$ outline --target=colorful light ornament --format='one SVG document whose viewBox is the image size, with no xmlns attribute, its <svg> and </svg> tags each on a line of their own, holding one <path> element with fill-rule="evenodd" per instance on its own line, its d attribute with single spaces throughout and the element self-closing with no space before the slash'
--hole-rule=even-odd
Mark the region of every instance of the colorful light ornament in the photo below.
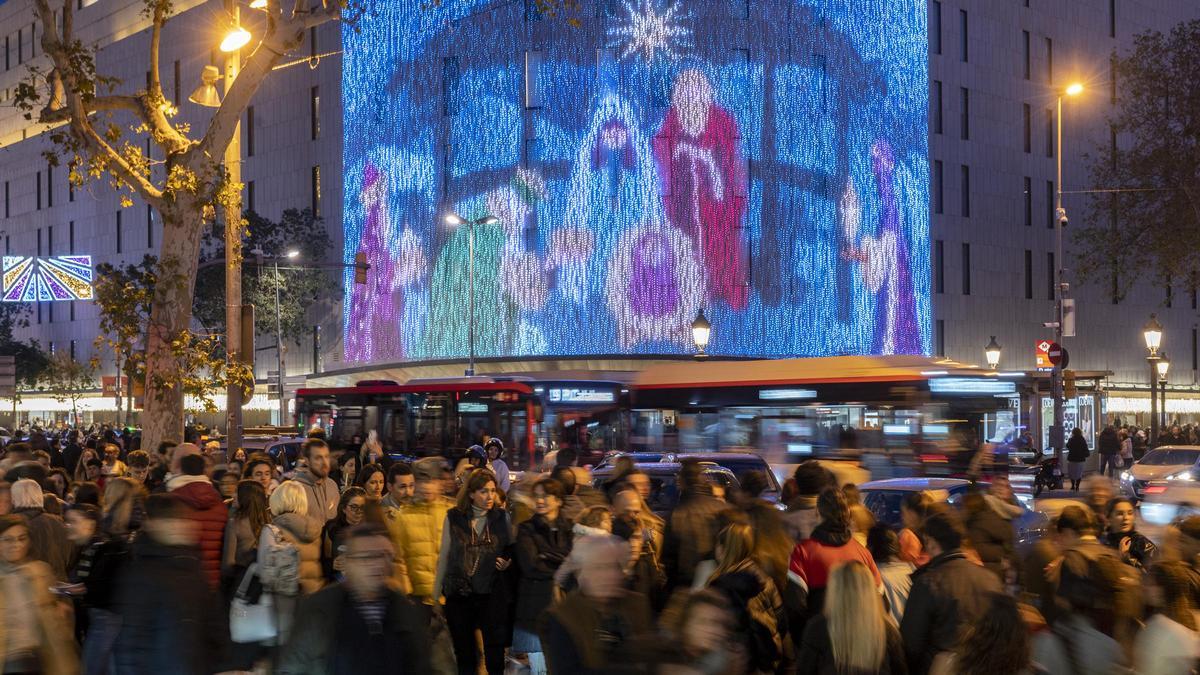
<svg viewBox="0 0 1200 675">
<path fill-rule="evenodd" d="M 625 0 L 624 5 L 627 21 L 624 25 L 614 26 L 608 30 L 609 47 L 622 47 L 620 58 L 624 59 L 641 52 L 645 62 L 652 62 L 660 52 L 671 61 L 679 60 L 682 52 L 693 47 L 691 32 L 676 22 L 690 18 L 690 14 L 680 12 L 678 0 L 669 4 L 661 14 L 656 9 L 657 0 L 642 0 L 637 8 L 631 0 Z"/>
<path fill-rule="evenodd" d="M 3 256 L 3 302 L 31 302 L 93 300 L 93 273 L 90 256 L 37 257 L 15 256 Z"/>
</svg>

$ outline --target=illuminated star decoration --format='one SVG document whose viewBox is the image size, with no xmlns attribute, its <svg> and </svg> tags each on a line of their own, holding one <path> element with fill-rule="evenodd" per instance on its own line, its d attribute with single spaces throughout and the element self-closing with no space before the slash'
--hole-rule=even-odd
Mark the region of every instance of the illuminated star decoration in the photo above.
<svg viewBox="0 0 1200 675">
<path fill-rule="evenodd" d="M 16 256 L 3 256 L 3 302 L 28 302 L 89 300 L 93 298 L 91 256 L 69 256 L 40 258 Z"/>
<path fill-rule="evenodd" d="M 651 62 L 660 51 L 670 60 L 676 60 L 681 57 L 677 50 L 687 49 L 693 46 L 692 37 L 689 30 L 677 24 L 679 20 L 689 18 L 690 15 L 680 15 L 678 5 L 678 0 L 674 0 L 662 14 L 657 13 L 655 5 L 656 0 L 641 0 L 639 9 L 635 8 L 634 0 L 625 0 L 624 7 L 628 17 L 628 24 L 611 28 L 608 30 L 609 46 L 614 48 L 624 41 L 624 47 L 619 59 L 624 59 L 641 51 L 646 62 Z"/>
</svg>

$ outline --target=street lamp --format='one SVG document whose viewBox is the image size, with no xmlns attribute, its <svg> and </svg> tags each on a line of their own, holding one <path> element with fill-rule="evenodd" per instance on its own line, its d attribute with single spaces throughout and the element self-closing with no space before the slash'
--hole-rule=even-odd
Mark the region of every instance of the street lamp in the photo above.
<svg viewBox="0 0 1200 675">
<path fill-rule="evenodd" d="M 281 280 L 279 266 L 280 257 L 295 261 L 300 255 L 300 251 L 295 249 L 290 250 L 282 255 L 268 255 L 259 247 L 250 251 L 260 259 L 270 258 L 273 262 L 275 293 L 276 331 L 277 347 L 277 382 L 279 393 L 279 426 L 285 425 L 286 413 L 286 398 L 284 394 L 284 385 L 285 381 L 283 355 L 282 331 L 281 322 Z"/>
<path fill-rule="evenodd" d="M 1160 393 L 1160 428 L 1164 430 L 1167 428 L 1168 418 L 1166 402 L 1167 400 L 1167 386 L 1168 374 L 1170 363 L 1165 351 L 1160 353 L 1160 358 L 1156 364 L 1159 381 Z"/>
<path fill-rule="evenodd" d="M 996 370 L 999 364 L 1002 348 L 997 342 L 995 336 L 991 336 L 988 344 L 985 348 L 985 356 L 989 369 Z"/>
<path fill-rule="evenodd" d="M 220 51 L 227 53 L 236 52 L 249 43 L 252 37 L 248 31 L 239 25 L 235 21 L 230 30 L 224 37 L 219 46 Z"/>
<path fill-rule="evenodd" d="M 702 307 L 692 323 L 691 328 L 694 342 L 697 349 L 695 356 L 696 359 L 703 359 L 707 358 L 706 349 L 709 343 L 711 335 L 711 324 L 705 316 Z"/>
<path fill-rule="evenodd" d="M 1159 368 L 1158 364 L 1162 359 L 1159 352 L 1163 335 L 1163 328 L 1157 319 L 1155 314 L 1151 314 L 1150 319 L 1143 329 L 1143 335 L 1148 352 L 1147 360 L 1150 366 L 1150 429 L 1149 448 L 1155 447 L 1157 440 L 1159 424 L 1157 383 L 1159 376 Z"/>
<path fill-rule="evenodd" d="M 469 345 L 469 363 L 464 375 L 469 376 L 475 376 L 475 296 L 474 292 L 475 278 L 475 270 L 474 233 L 476 225 L 490 225 L 498 223 L 499 219 L 490 215 L 472 220 L 467 220 L 455 213 L 451 213 L 445 216 L 445 222 L 452 226 L 468 226 L 469 256 L 468 274 L 469 279 L 468 341 Z"/>
<path fill-rule="evenodd" d="M 1062 127 L 1062 101 L 1064 96 L 1075 96 L 1081 94 L 1084 86 L 1076 81 L 1060 91 L 1057 97 L 1056 166 L 1055 231 L 1056 236 L 1055 271 L 1055 318 L 1053 322 L 1055 329 L 1055 343 L 1061 345 L 1063 336 L 1064 300 L 1062 272 L 1063 272 L 1063 229 L 1067 222 L 1067 216 L 1062 200 Z M 1050 437 L 1057 454 L 1061 453 L 1064 443 L 1063 370 L 1062 365 L 1055 365 L 1052 371 L 1053 427 Z"/>
</svg>

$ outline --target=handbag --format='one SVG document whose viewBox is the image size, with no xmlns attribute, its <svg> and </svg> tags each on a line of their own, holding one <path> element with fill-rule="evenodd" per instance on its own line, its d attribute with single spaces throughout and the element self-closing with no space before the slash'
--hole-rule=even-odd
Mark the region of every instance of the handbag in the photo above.
<svg viewBox="0 0 1200 675">
<path fill-rule="evenodd" d="M 264 642 L 275 639 L 278 634 L 273 597 L 271 593 L 262 591 L 261 585 L 255 584 L 257 580 L 257 563 L 253 563 L 246 571 L 231 603 L 229 621 L 232 641 L 240 644 Z M 254 584 L 259 586 L 257 594 L 252 591 Z"/>
</svg>

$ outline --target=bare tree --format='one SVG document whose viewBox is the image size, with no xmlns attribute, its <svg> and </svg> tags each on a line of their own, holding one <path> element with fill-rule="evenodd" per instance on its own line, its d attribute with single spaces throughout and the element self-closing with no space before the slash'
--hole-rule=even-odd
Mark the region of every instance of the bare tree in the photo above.
<svg viewBox="0 0 1200 675">
<path fill-rule="evenodd" d="M 188 334 L 201 241 L 206 221 L 219 207 L 235 203 L 243 186 L 229 182 L 221 162 L 244 110 L 269 73 L 291 51 L 301 46 L 310 28 L 344 17 L 348 0 L 272 0 L 267 1 L 262 39 L 243 60 L 241 70 L 199 137 L 185 124 L 173 122 L 176 108 L 163 94 L 159 60 L 163 28 L 173 12 L 171 0 L 145 0 L 144 15 L 150 22 L 147 86 L 131 95 L 113 93 L 119 81 L 96 71 L 94 47 L 84 45 L 73 32 L 73 10 L 77 0 L 62 0 L 52 7 L 51 0 L 32 0 L 42 29 L 41 46 L 51 65 L 48 72 L 31 71 L 29 78 L 20 86 L 15 100 L 29 118 L 57 126 L 49 133 L 58 150 L 48 160 L 65 159 L 73 184 L 106 177 L 127 204 L 130 194 L 139 197 L 159 214 L 163 229 L 154 295 L 149 319 L 145 361 L 147 394 L 143 422 L 143 446 L 155 448 L 161 439 L 182 437 L 184 393 L 172 372 L 177 366 L 180 342 L 194 339 Z M 151 161 L 140 144 L 125 137 L 125 128 L 149 137 L 163 159 Z"/>
</svg>

